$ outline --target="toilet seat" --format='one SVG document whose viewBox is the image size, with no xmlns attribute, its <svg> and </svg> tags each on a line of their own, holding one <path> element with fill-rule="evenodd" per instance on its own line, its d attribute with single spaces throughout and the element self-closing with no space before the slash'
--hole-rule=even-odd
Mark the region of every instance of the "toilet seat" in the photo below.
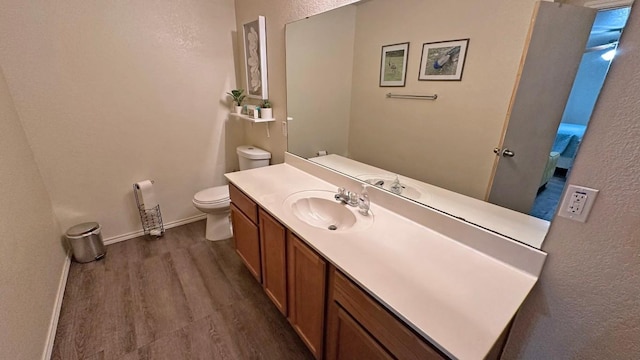
<svg viewBox="0 0 640 360">
<path fill-rule="evenodd" d="M 205 189 L 195 194 L 192 200 L 193 205 L 200 211 L 206 214 L 206 223 L 205 238 L 211 241 L 215 241 L 228 239 L 232 237 L 231 224 L 231 202 L 229 192 L 229 187 L 225 185 Z M 244 145 L 236 148 L 240 170 L 247 170 L 267 166 L 271 157 L 270 153 L 257 147 Z"/>
<path fill-rule="evenodd" d="M 221 208 L 228 207 L 230 203 L 229 190 L 227 184 L 222 186 L 212 187 L 203 190 L 195 194 L 193 199 L 193 203 L 200 206 L 208 208 Z"/>
</svg>

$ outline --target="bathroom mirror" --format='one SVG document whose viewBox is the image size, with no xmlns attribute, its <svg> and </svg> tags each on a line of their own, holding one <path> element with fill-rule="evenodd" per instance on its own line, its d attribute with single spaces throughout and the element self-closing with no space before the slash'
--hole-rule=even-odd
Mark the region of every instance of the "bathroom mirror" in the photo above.
<svg viewBox="0 0 640 360">
<path fill-rule="evenodd" d="M 429 201 L 430 195 L 421 196 L 418 190 L 424 184 L 448 190 L 458 195 L 484 201 L 488 198 L 496 156 L 492 150 L 500 143 L 528 32 L 535 1 L 490 0 L 486 2 L 465 1 L 437 3 L 412 0 L 368 0 L 349 5 L 289 24 L 286 29 L 287 103 L 288 116 L 292 118 L 288 125 L 288 152 L 373 184 L 383 182 L 384 189 L 393 186 L 397 173 L 403 190 L 401 195 L 492 230 L 492 225 L 457 214 L 455 210 L 443 209 Z M 470 38 L 461 81 L 422 81 L 418 79 L 424 44 Z M 409 42 L 405 87 L 381 87 L 380 83 L 382 47 Z M 507 215 L 538 228 L 538 240 L 526 244 L 539 248 L 549 226 L 548 222 L 519 213 Z M 388 93 L 400 95 L 438 95 L 436 100 L 408 99 L 388 97 Z M 495 230 L 519 241 L 518 235 Z M 326 153 L 332 156 L 317 156 Z"/>
</svg>

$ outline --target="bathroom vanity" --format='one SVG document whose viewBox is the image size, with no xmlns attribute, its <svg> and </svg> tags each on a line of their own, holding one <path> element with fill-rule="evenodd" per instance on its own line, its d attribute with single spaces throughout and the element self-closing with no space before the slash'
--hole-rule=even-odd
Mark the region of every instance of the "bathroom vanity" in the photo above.
<svg viewBox="0 0 640 360">
<path fill-rule="evenodd" d="M 287 153 L 283 164 L 228 174 L 236 251 L 276 306 L 288 320 L 317 359 L 393 359 L 478 359 L 499 357 L 511 320 L 537 280 L 546 257 L 545 253 L 453 217 L 373 187 L 367 189 L 371 201 L 368 215 L 361 215 L 356 208 L 341 204 L 332 198 L 339 186 L 360 193 L 362 182 Z M 336 230 L 329 230 L 323 222 L 325 211 L 337 222 Z"/>
</svg>

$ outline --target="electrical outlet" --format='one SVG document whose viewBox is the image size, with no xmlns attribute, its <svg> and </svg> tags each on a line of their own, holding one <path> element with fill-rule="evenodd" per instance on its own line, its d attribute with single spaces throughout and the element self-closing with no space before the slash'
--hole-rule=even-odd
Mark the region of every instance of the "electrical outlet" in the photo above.
<svg viewBox="0 0 640 360">
<path fill-rule="evenodd" d="M 584 209 L 584 206 L 587 201 L 588 197 L 587 193 L 582 191 L 577 191 L 570 194 L 571 196 L 567 210 L 569 212 L 576 215 L 581 215 Z"/>
<path fill-rule="evenodd" d="M 588 216 L 599 190 L 584 187 L 575 185 L 568 185 L 564 195 L 563 201 L 558 212 L 559 216 L 582 222 L 586 222 Z"/>
</svg>

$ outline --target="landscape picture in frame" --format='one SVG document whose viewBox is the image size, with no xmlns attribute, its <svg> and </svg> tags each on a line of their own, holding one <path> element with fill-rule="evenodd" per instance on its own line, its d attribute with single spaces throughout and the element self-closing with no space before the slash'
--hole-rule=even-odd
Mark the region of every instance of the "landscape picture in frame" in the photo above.
<svg viewBox="0 0 640 360">
<path fill-rule="evenodd" d="M 405 86 L 406 78 L 407 58 L 408 60 L 409 42 L 383 46 L 381 56 L 380 79 L 380 87 L 400 87 Z"/>
<path fill-rule="evenodd" d="M 422 55 L 418 80 L 439 80 L 460 81 L 462 77 L 469 39 L 461 39 L 457 40 L 426 43 L 423 45 Z"/>
<path fill-rule="evenodd" d="M 268 99 L 267 66 L 266 37 L 265 16 L 258 16 L 257 20 L 247 23 L 243 25 L 243 33 L 246 76 L 246 93 L 248 97 L 258 99 Z"/>
</svg>

